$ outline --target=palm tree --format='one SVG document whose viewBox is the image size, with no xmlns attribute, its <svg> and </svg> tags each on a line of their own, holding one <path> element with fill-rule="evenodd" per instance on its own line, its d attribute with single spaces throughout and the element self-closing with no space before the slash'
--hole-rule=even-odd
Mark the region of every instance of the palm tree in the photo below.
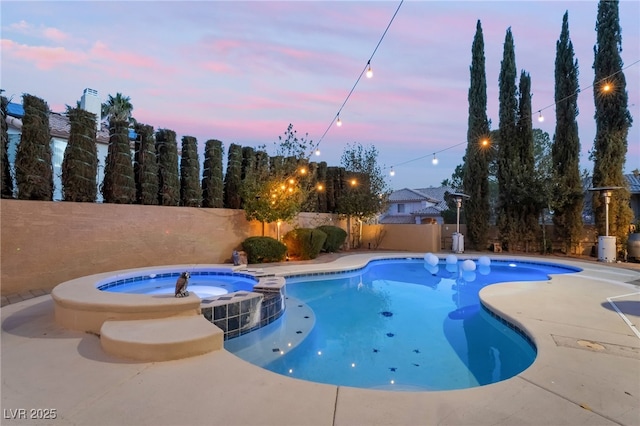
<svg viewBox="0 0 640 426">
<path fill-rule="evenodd" d="M 118 92 L 115 97 L 109 95 L 108 100 L 102 104 L 102 119 L 107 118 L 111 124 L 111 122 L 120 121 L 129 122 L 131 118 L 131 114 L 133 109 L 133 106 L 130 101 L 130 97 L 125 96 Z"/>
</svg>

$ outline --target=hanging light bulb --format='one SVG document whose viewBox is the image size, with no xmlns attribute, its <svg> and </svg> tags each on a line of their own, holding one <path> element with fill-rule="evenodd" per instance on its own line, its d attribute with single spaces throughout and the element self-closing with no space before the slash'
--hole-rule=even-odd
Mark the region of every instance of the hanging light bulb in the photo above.
<svg viewBox="0 0 640 426">
<path fill-rule="evenodd" d="M 339 128 L 340 126 L 341 128 L 342 124 L 341 120 L 338 113 L 337 122 L 336 120 L 336 124 Z"/>
<path fill-rule="evenodd" d="M 438 164 L 438 160 L 435 153 L 432 155 L 434 155 L 432 160 L 432 164 L 435 165 L 436 165 Z"/>
<path fill-rule="evenodd" d="M 539 114 L 538 121 L 541 122 L 545 121 L 544 120 L 544 118 L 542 114 L 541 115 L 541 111 L 540 109 Z"/>
<path fill-rule="evenodd" d="M 389 173 L 391 177 L 395 176 L 395 172 L 392 166 Z"/>
<path fill-rule="evenodd" d="M 321 151 L 317 148 L 316 147 L 315 154 L 316 156 L 320 156 L 321 155 Z"/>
<path fill-rule="evenodd" d="M 367 78 L 371 78 L 373 75 L 372 69 L 370 63 L 370 61 L 368 61 L 368 68 L 366 72 L 366 74 Z"/>
</svg>

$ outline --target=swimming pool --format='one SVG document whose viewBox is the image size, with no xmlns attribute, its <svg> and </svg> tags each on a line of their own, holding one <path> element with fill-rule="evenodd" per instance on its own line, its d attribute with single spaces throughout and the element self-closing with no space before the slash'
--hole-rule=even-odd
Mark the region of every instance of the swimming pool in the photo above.
<svg viewBox="0 0 640 426">
<path fill-rule="evenodd" d="M 365 268 L 338 274 L 288 277 L 287 282 L 287 309 L 282 318 L 268 326 L 244 336 L 224 342 L 226 349 L 244 359 L 276 373 L 309 381 L 364 388 L 406 391 L 447 390 L 481 386 L 510 378 L 527 368 L 535 360 L 536 350 L 528 336 L 483 308 L 478 297 L 479 290 L 489 284 L 500 282 L 548 280 L 550 274 L 572 273 L 580 270 L 560 265 L 531 263 L 519 261 L 491 261 L 489 265 L 476 262 L 441 260 L 435 265 L 425 261 L 425 259 L 388 259 L 369 263 Z"/>
<path fill-rule="evenodd" d="M 212 270 L 190 270 L 191 276 L 189 280 L 188 291 L 196 294 L 202 299 L 224 295 L 228 293 L 243 291 L 252 291 L 258 280 L 251 275 L 233 272 Z M 180 275 L 180 271 L 151 273 L 127 277 L 120 277 L 116 279 L 111 279 L 98 284 L 98 290 L 120 293 L 143 294 L 157 295 L 162 294 L 174 294 L 176 281 Z"/>
</svg>

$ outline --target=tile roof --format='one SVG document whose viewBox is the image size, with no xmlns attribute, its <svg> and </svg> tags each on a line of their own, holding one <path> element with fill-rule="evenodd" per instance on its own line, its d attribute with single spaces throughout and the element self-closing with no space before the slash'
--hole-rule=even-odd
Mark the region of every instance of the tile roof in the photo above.
<svg viewBox="0 0 640 426">
<path fill-rule="evenodd" d="M 51 136 L 63 139 L 68 139 L 70 134 L 70 125 L 69 120 L 67 116 L 59 113 L 50 113 L 49 121 Z M 97 134 L 97 140 L 99 143 L 108 144 L 109 142 L 109 133 L 107 127 L 102 123 L 101 129 Z"/>
<path fill-rule="evenodd" d="M 394 191 L 390 194 L 389 201 L 394 202 L 419 201 L 428 200 L 428 197 L 424 194 L 412 189 L 406 188 L 402 188 L 404 189 Z"/>
<path fill-rule="evenodd" d="M 382 224 L 415 224 L 415 219 L 413 216 L 401 215 L 403 216 L 393 215 L 387 215 L 387 216 L 380 218 L 379 223 Z"/>
</svg>

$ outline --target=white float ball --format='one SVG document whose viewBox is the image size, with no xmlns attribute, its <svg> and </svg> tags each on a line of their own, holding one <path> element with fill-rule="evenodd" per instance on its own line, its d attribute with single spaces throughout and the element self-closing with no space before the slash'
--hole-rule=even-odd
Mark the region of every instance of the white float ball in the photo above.
<svg viewBox="0 0 640 426">
<path fill-rule="evenodd" d="M 463 261 L 461 267 L 462 271 L 475 271 L 476 267 L 476 265 L 474 261 L 468 259 Z"/>
<path fill-rule="evenodd" d="M 490 266 L 491 262 L 491 260 L 490 258 L 486 256 L 483 256 L 478 259 L 478 264 L 482 266 Z"/>
<path fill-rule="evenodd" d="M 449 264 L 456 264 L 458 260 L 456 255 L 451 254 L 446 257 L 446 263 Z"/>
<path fill-rule="evenodd" d="M 427 264 L 431 266 L 433 266 L 437 265 L 439 261 L 438 257 L 431 253 L 427 253 L 426 255 L 425 253 L 424 259 Z"/>
</svg>

